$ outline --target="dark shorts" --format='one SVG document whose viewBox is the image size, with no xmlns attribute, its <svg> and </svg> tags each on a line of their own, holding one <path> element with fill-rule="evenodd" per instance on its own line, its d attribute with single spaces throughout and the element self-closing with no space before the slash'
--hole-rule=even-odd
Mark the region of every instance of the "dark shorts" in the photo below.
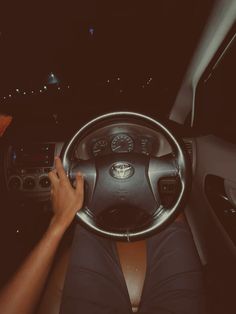
<svg viewBox="0 0 236 314">
<path fill-rule="evenodd" d="M 201 314 L 205 313 L 204 289 L 201 266 L 192 237 L 191 233 L 186 223 L 179 221 L 169 226 L 167 229 L 151 237 L 147 241 L 147 268 L 145 281 L 139 309 L 138 313 L 147 314 Z M 80 313 L 87 314 L 125 314 L 132 313 L 132 309 L 126 285 L 119 261 L 115 242 L 95 235 L 78 226 L 76 230 L 66 279 L 63 294 L 60 314 L 76 314 Z"/>
</svg>

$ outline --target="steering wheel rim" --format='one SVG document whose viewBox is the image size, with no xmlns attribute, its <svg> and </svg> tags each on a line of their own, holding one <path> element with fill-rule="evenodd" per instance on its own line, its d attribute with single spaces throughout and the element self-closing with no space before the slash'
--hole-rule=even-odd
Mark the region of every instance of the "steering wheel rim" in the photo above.
<svg viewBox="0 0 236 314">
<path fill-rule="evenodd" d="M 134 119 L 140 123 L 144 123 L 150 127 L 159 131 L 163 134 L 174 149 L 176 156 L 172 158 L 176 162 L 174 166 L 176 171 L 175 175 L 179 178 L 181 188 L 177 199 L 172 207 L 167 209 L 163 207 L 158 209 L 152 217 L 152 219 L 142 230 L 126 230 L 126 232 L 107 230 L 97 224 L 89 209 L 85 207 L 76 214 L 76 216 L 79 222 L 92 231 L 100 235 L 111 238 L 118 241 L 127 241 L 138 240 L 146 238 L 154 233 L 159 231 L 166 227 L 171 221 L 173 221 L 186 202 L 187 196 L 190 190 L 191 184 L 191 169 L 188 158 L 181 142 L 175 135 L 160 122 L 148 116 L 138 113 L 122 111 L 123 112 L 114 112 L 102 115 L 90 121 L 80 128 L 71 139 L 63 148 L 61 155 L 62 162 L 68 177 L 72 179 L 72 172 L 71 168 L 70 155 L 76 143 L 78 143 L 85 134 L 102 122 L 110 122 L 114 119 Z M 155 160 L 150 159 L 149 168 L 148 167 L 149 172 L 157 172 L 155 168 Z M 89 173 L 86 178 L 91 184 L 96 185 L 92 174 L 89 178 Z M 89 170 L 91 172 L 91 164 Z"/>
</svg>

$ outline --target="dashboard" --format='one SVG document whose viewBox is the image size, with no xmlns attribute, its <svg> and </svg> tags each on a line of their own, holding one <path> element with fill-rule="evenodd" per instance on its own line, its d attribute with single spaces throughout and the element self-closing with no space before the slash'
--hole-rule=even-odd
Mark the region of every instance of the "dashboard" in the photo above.
<svg viewBox="0 0 236 314">
<path fill-rule="evenodd" d="M 34 142 L 24 141 L 10 144 L 7 146 L 4 155 L 4 174 L 7 191 L 15 197 L 24 198 L 37 198 L 41 200 L 45 200 L 49 198 L 50 194 L 50 182 L 47 174 L 53 169 L 55 156 L 60 154 L 64 142 Z"/>
<path fill-rule="evenodd" d="M 30 141 L 19 141 L 11 143 L 5 148 L 4 157 L 4 174 L 7 190 L 10 194 L 23 199 L 32 198 L 42 201 L 50 199 L 50 182 L 48 178 L 48 173 L 54 168 L 54 157 L 60 155 L 62 149 L 65 141 Z M 164 136 L 159 132 L 144 125 L 142 126 L 132 123 L 123 123 L 114 122 L 109 125 L 101 126 L 87 134 L 76 144 L 73 153 L 73 159 L 80 160 L 86 160 L 95 158 L 109 154 L 132 153 L 139 153 L 158 157 L 172 153 L 172 148 Z M 188 144 L 185 138 L 185 144 Z"/>
</svg>

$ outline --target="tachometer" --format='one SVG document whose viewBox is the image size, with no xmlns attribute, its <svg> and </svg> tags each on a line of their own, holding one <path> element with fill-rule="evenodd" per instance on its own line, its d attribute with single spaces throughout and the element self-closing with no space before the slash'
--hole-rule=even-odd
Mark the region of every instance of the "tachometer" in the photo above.
<svg viewBox="0 0 236 314">
<path fill-rule="evenodd" d="M 111 143 L 111 149 L 113 152 L 120 153 L 130 152 L 134 150 L 134 142 L 132 138 L 129 135 L 125 134 L 117 134 L 113 139 Z"/>
<path fill-rule="evenodd" d="M 96 156 L 100 155 L 102 152 L 106 150 L 108 144 L 106 140 L 99 140 L 96 142 L 95 143 L 92 148 L 93 155 Z"/>
</svg>

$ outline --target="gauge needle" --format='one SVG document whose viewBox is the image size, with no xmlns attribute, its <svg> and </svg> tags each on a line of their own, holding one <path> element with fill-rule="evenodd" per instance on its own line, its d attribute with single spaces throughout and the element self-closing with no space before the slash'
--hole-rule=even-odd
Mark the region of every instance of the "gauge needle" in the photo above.
<svg viewBox="0 0 236 314">
<path fill-rule="evenodd" d="M 112 150 L 115 151 L 123 146 L 120 146 L 122 145 L 118 146 L 117 147 Z"/>
</svg>

